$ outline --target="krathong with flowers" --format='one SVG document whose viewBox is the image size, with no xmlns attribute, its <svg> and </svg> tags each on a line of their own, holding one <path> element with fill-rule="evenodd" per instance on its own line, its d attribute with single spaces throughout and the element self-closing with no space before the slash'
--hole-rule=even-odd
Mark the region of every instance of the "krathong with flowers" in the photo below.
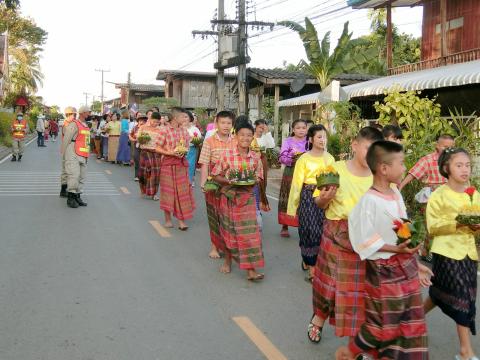
<svg viewBox="0 0 480 360">
<path fill-rule="evenodd" d="M 468 226 L 471 225 L 480 225 L 480 205 L 473 204 L 473 197 L 476 191 L 475 187 L 471 186 L 464 191 L 470 198 L 470 205 L 462 207 L 456 219 L 457 223 Z"/>
<path fill-rule="evenodd" d="M 216 182 L 213 180 L 212 176 L 208 176 L 204 186 L 203 189 L 206 192 L 211 192 L 211 191 L 215 192 L 219 190 L 220 189 L 220 185 Z"/>
<path fill-rule="evenodd" d="M 243 161 L 239 169 L 232 169 L 228 172 L 227 177 L 231 184 L 239 186 L 248 186 L 255 185 L 257 178 L 255 170 L 249 168 L 246 162 Z"/>
<path fill-rule="evenodd" d="M 410 243 L 406 246 L 409 248 L 414 248 L 418 246 L 423 243 L 425 238 L 426 232 L 425 225 L 423 221 L 419 219 L 417 220 L 413 220 L 401 218 L 393 220 L 393 229 L 397 236 L 397 246 L 404 242 L 410 240 Z"/>
<path fill-rule="evenodd" d="M 262 146 L 259 146 L 258 142 L 257 142 L 256 138 L 254 138 L 251 144 L 250 149 L 255 152 L 260 153 L 264 153 L 266 152 L 266 148 Z"/>
<path fill-rule="evenodd" d="M 203 142 L 203 138 L 201 137 L 199 133 L 195 132 L 191 140 L 191 144 L 195 146 L 196 147 L 200 147 L 200 146 Z"/>
<path fill-rule="evenodd" d="M 174 152 L 181 156 L 185 156 L 183 155 L 187 154 L 188 150 L 185 146 L 184 140 L 182 138 L 179 142 L 179 143 L 174 150 Z"/>
<path fill-rule="evenodd" d="M 338 187 L 339 185 L 339 179 L 340 177 L 338 173 L 335 168 L 331 165 L 330 165 L 325 168 L 316 176 L 317 186 L 318 189 L 322 189 L 322 188 L 330 186 L 334 186 Z"/>
<path fill-rule="evenodd" d="M 142 145 L 144 145 L 150 142 L 151 140 L 151 138 L 149 134 L 145 132 L 141 132 L 137 138 L 137 142 Z"/>
</svg>

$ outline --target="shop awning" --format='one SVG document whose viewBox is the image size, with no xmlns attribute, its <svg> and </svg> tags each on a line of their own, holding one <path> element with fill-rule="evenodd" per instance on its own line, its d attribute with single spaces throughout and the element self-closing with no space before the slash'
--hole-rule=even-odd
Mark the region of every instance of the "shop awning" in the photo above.
<svg viewBox="0 0 480 360">
<path fill-rule="evenodd" d="M 436 68 L 396 75 L 389 76 L 376 79 L 344 87 L 343 88 L 349 98 L 354 98 L 379 95 L 383 94 L 390 89 L 397 87 L 405 91 L 414 90 L 421 90 L 460 86 L 480 83 L 480 60 L 444 66 Z"/>
<path fill-rule="evenodd" d="M 356 9 L 373 8 L 383 7 L 386 6 L 387 0 L 348 0 L 347 2 L 348 6 L 350 6 Z M 411 6 L 420 5 L 421 1 L 419 0 L 391 0 L 391 7 L 404 7 Z"/>
</svg>

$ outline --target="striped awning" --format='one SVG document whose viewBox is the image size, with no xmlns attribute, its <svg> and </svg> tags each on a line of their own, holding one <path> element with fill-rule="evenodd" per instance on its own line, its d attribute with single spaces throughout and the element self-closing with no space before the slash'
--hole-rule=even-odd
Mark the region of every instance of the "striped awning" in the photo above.
<svg viewBox="0 0 480 360">
<path fill-rule="evenodd" d="M 399 88 L 404 91 L 415 90 L 435 89 L 439 88 L 460 86 L 480 83 L 480 60 L 444 66 L 436 68 L 396 75 L 388 76 L 360 83 L 343 87 L 349 98 L 354 98 L 379 95 L 383 94 L 390 89 Z"/>
<path fill-rule="evenodd" d="M 348 6 L 352 6 L 355 9 L 373 8 L 384 7 L 386 6 L 386 0 L 348 0 L 347 2 Z M 391 0 L 391 7 L 404 7 L 411 6 L 420 5 L 420 0 Z"/>
</svg>

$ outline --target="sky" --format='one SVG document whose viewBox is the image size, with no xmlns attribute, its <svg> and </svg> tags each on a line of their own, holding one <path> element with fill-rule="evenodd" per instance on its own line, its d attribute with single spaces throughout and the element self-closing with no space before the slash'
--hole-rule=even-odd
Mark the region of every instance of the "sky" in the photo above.
<svg viewBox="0 0 480 360">
<path fill-rule="evenodd" d="M 201 71 L 214 71 L 213 64 L 216 60 L 216 45 L 213 37 L 193 39 L 191 30 L 211 30 L 211 22 L 218 4 L 218 0 L 137 0 L 133 1 L 119 0 L 41 0 L 21 0 L 22 15 L 32 17 L 37 24 L 48 32 L 48 39 L 42 55 L 41 65 L 45 78 L 39 93 L 48 105 L 58 105 L 62 110 L 67 106 L 79 106 L 85 103 L 85 93 L 89 94 L 87 100 L 89 105 L 94 98 L 99 101 L 101 93 L 101 74 L 94 69 L 111 70 L 105 73 L 104 93 L 105 99 L 119 97 L 119 90 L 107 82 L 126 82 L 129 71 L 133 83 L 162 84 L 155 79 L 159 69 Z M 273 22 L 284 20 L 303 21 L 305 16 L 310 16 L 321 38 L 326 31 L 331 31 L 332 49 L 340 36 L 345 21 L 349 21 L 354 38 L 369 33 L 369 22 L 366 10 L 356 10 L 346 7 L 346 0 L 247 0 L 248 20 L 259 20 Z M 249 66 L 264 68 L 281 67 L 284 61 L 296 64 L 306 56 L 298 34 L 284 28 L 276 27 L 273 32 L 249 29 L 249 54 L 252 60 Z M 421 36 L 422 7 L 395 9 L 393 13 L 393 21 L 401 31 L 417 36 Z M 229 18 L 235 18 L 235 0 L 225 0 L 225 10 Z"/>
</svg>

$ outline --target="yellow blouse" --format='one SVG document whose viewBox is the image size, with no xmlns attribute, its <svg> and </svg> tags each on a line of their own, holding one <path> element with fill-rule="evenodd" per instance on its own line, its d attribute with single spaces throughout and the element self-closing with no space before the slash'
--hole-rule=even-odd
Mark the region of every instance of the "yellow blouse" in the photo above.
<svg viewBox="0 0 480 360">
<path fill-rule="evenodd" d="M 298 159 L 296 163 L 289 195 L 287 211 L 287 215 L 295 216 L 300 202 L 300 198 L 303 184 L 316 185 L 316 177 L 320 172 L 323 169 L 328 166 L 333 164 L 335 160 L 333 156 L 326 151 L 321 157 L 317 157 L 313 156 L 309 153 L 305 153 Z"/>
<path fill-rule="evenodd" d="M 108 133 L 109 135 L 118 136 L 120 135 L 121 131 L 121 123 L 118 121 L 111 121 L 107 124 L 106 128 L 109 130 Z"/>
<path fill-rule="evenodd" d="M 462 207 L 470 205 L 471 201 L 468 194 L 455 192 L 446 184 L 441 186 L 433 192 L 428 202 L 426 213 L 428 231 L 433 237 L 431 252 L 456 260 L 464 259 L 467 256 L 474 260 L 478 260 L 478 254 L 476 249 L 474 236 L 472 231 L 466 227 L 456 228 L 457 223 L 455 219 Z M 478 192 L 475 192 L 473 198 L 473 204 L 480 205 L 480 196 Z"/>
<path fill-rule="evenodd" d="M 334 167 L 338 172 L 340 179 L 339 181 L 340 185 L 333 200 L 329 204 L 325 212 L 326 218 L 330 220 L 344 220 L 348 219 L 348 216 L 360 199 L 373 184 L 373 176 L 361 177 L 353 175 L 348 169 L 345 161 L 337 161 L 334 165 Z M 312 196 L 316 197 L 320 195 L 320 191 L 316 190 Z"/>
</svg>

